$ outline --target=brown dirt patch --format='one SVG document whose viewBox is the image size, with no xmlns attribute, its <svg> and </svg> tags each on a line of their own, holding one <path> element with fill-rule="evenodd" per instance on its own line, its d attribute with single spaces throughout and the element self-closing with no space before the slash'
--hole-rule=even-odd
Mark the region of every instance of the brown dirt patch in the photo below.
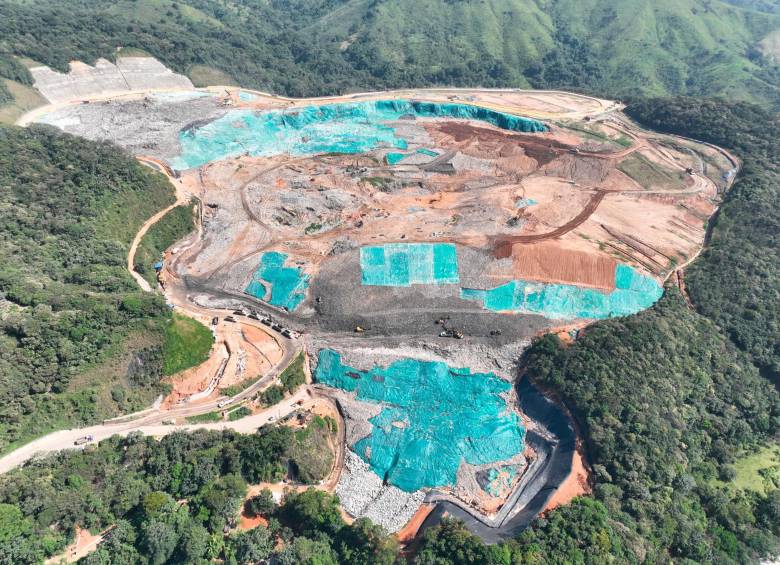
<svg viewBox="0 0 780 565">
<path fill-rule="evenodd" d="M 585 463 L 584 457 L 580 447 L 578 447 L 574 454 L 572 464 L 572 470 L 568 477 L 559 487 L 550 499 L 542 512 L 545 513 L 557 507 L 570 503 L 575 497 L 587 495 L 592 492 L 589 482 L 589 473 Z"/>
<path fill-rule="evenodd" d="M 102 540 L 104 534 L 114 528 L 114 525 L 97 534 L 93 534 L 88 530 L 75 526 L 75 539 L 62 553 L 51 558 L 45 561 L 45 565 L 52 565 L 62 563 L 73 563 L 84 557 L 96 549 Z"/>
<path fill-rule="evenodd" d="M 247 324 L 240 324 L 241 331 L 246 341 L 250 342 L 253 347 L 257 349 L 264 358 L 274 365 L 282 359 L 283 352 L 278 342 L 269 333 L 258 327 Z"/>
<path fill-rule="evenodd" d="M 579 214 L 565 224 L 549 232 L 540 234 L 512 236 L 505 235 L 493 238 L 494 252 L 497 259 L 511 257 L 513 245 L 517 243 L 533 243 L 559 237 L 573 230 L 585 222 L 593 213 L 607 194 L 600 191 L 593 194 L 590 200 Z"/>
<path fill-rule="evenodd" d="M 238 527 L 238 530 L 244 531 L 253 529 L 258 526 L 268 527 L 268 520 L 261 516 L 250 517 L 244 513 L 242 513 Z"/>
<path fill-rule="evenodd" d="M 409 521 L 397 534 L 398 539 L 402 544 L 410 543 L 416 536 L 419 529 L 425 520 L 435 507 L 435 504 L 424 504 L 423 502 Z"/>
<path fill-rule="evenodd" d="M 534 159 L 541 166 L 551 162 L 563 151 L 567 151 L 572 147 L 548 138 L 541 140 L 538 136 L 510 133 L 499 130 L 484 128 L 461 122 L 444 122 L 435 126 L 438 131 L 449 136 L 456 142 L 505 142 L 509 141 L 517 143 L 522 147 L 526 155 Z"/>
<path fill-rule="evenodd" d="M 544 282 L 574 284 L 610 291 L 614 289 L 616 260 L 606 255 L 562 248 L 557 242 L 543 242 L 529 245 L 518 244 L 512 247 L 513 277 Z"/>
</svg>

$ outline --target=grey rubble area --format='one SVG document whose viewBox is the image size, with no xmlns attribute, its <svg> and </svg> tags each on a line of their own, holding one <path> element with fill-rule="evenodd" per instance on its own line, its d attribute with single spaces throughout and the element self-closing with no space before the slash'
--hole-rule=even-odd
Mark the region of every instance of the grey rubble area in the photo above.
<svg viewBox="0 0 780 565">
<path fill-rule="evenodd" d="M 175 73 L 153 57 L 119 57 L 115 65 L 102 57 L 92 66 L 79 62 L 71 63 L 69 73 L 59 73 L 45 66 L 34 67 L 29 70 L 35 80 L 34 85 L 51 103 L 57 103 L 118 93 L 154 89 L 182 89 L 193 88 L 193 84 L 186 76 Z"/>
<path fill-rule="evenodd" d="M 351 335 L 320 335 L 308 334 L 307 339 L 307 350 L 313 353 L 325 348 L 334 349 L 342 356 L 342 363 L 359 370 L 368 370 L 375 366 L 385 367 L 395 361 L 412 358 L 424 361 L 442 362 L 453 368 L 469 368 L 472 373 L 484 373 L 491 372 L 506 380 L 513 380 L 516 375 L 516 364 L 531 341 L 516 338 L 503 344 L 487 344 L 474 339 L 457 340 L 445 338 L 396 337 L 378 338 L 367 338 Z M 316 353 L 312 358 L 313 371 L 316 369 Z"/>
<path fill-rule="evenodd" d="M 485 257 L 482 253 L 462 246 L 458 249 L 461 284 L 443 285 L 414 285 L 407 287 L 371 286 L 361 284 L 359 254 L 357 250 L 349 250 L 323 263 L 309 290 L 309 297 L 316 313 L 312 320 L 322 332 L 353 332 L 357 326 L 364 329 L 364 337 L 385 336 L 416 336 L 436 337 L 444 328 L 435 322 L 443 320 L 447 328 L 458 330 L 468 337 L 484 338 L 492 345 L 502 345 L 507 342 L 530 337 L 555 323 L 541 316 L 520 314 L 507 315 L 485 310 L 478 302 L 460 299 L 460 289 L 463 284 L 477 288 L 488 288 L 494 286 L 484 276 Z"/>
<path fill-rule="evenodd" d="M 133 99 L 96 101 L 92 103 L 66 106 L 43 116 L 38 122 L 53 125 L 69 133 L 93 140 L 114 142 L 134 154 L 155 157 L 168 160 L 180 154 L 179 131 L 196 123 L 207 123 L 224 115 L 226 111 L 215 96 L 205 96 L 185 100 L 149 95 Z"/>
<path fill-rule="evenodd" d="M 343 508 L 354 517 L 367 517 L 390 532 L 397 532 L 409 521 L 425 498 L 423 491 L 408 493 L 393 486 L 384 485 L 381 478 L 353 451 L 347 450 L 345 456 L 345 467 L 341 475 L 336 491 Z"/>
</svg>

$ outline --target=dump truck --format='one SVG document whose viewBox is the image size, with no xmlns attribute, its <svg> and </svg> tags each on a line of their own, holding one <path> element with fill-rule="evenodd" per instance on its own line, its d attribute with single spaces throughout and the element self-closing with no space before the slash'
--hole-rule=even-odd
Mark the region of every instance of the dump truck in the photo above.
<svg viewBox="0 0 780 565">
<path fill-rule="evenodd" d="M 79 446 L 93 441 L 94 439 L 93 435 L 87 435 L 79 438 L 74 441 L 74 445 Z"/>
</svg>

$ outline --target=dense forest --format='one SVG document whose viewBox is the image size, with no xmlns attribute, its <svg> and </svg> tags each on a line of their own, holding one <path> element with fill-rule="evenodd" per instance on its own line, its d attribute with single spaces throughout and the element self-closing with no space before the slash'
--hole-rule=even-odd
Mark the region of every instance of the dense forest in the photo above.
<svg viewBox="0 0 780 565">
<path fill-rule="evenodd" d="M 267 490 L 247 499 L 248 483 L 282 480 L 287 474 L 288 462 L 300 449 L 292 429 L 280 425 L 249 435 L 221 432 L 174 433 L 159 441 L 138 435 L 112 438 L 85 452 L 64 452 L 0 477 L 0 564 L 34 563 L 62 551 L 77 526 L 105 532 L 105 540 L 98 549 L 78 562 L 87 565 L 124 565 L 176 563 L 194 565 L 220 559 L 227 564 L 253 564 L 272 557 L 282 564 L 393 564 L 398 550 L 396 542 L 366 520 L 359 520 L 349 527 L 341 517 L 336 497 L 314 489 L 290 492 L 278 508 Z M 248 531 L 239 529 L 241 512 L 250 517 L 260 514 L 267 522 Z M 307 445 L 304 451 L 317 452 L 329 448 L 321 443 Z"/>
<path fill-rule="evenodd" d="M 505 86 L 578 89 L 615 97 L 680 94 L 748 99 L 780 108 L 780 70 L 763 40 L 780 27 L 780 16 L 768 2 L 727 2 L 720 0 L 593 0 L 556 0 L 545 2 L 534 0 L 277 0 L 266 2 L 211 0 L 80 0 L 63 3 L 57 0 L 0 0 L 0 48 L 64 71 L 73 58 L 92 63 L 97 57 L 115 58 L 120 47 L 127 53 L 148 52 L 201 84 L 233 82 L 295 97 L 341 93 L 346 91 L 432 85 Z"/>
<path fill-rule="evenodd" d="M 144 220 L 174 200 L 172 188 L 164 177 L 143 167 L 113 145 L 85 141 L 42 126 L 24 129 L 0 127 L 0 333 L 0 451 L 48 431 L 83 424 L 146 406 L 163 390 L 160 380 L 168 349 L 180 342 L 162 297 L 141 292 L 124 267 L 129 243 Z M 202 345 L 208 351 L 210 340 Z"/>
</svg>

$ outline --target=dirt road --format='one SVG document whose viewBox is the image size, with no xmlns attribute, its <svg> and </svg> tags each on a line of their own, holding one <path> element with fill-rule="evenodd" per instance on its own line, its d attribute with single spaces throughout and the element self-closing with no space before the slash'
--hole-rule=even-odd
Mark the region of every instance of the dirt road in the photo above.
<svg viewBox="0 0 780 565">
<path fill-rule="evenodd" d="M 197 429 L 231 429 L 244 433 L 249 433 L 268 423 L 279 419 L 298 408 L 295 403 L 312 398 L 313 393 L 307 387 L 301 387 L 295 395 L 260 413 L 232 422 L 178 425 L 164 425 L 163 421 L 182 419 L 216 410 L 224 399 L 194 404 L 182 404 L 170 409 L 152 409 L 144 411 L 139 417 L 82 428 L 57 431 L 35 440 L 0 458 L 0 475 L 35 457 L 64 449 L 83 447 L 73 445 L 77 439 L 87 436 L 93 436 L 92 443 L 117 435 L 124 436 L 136 432 L 159 437 L 178 431 L 189 431 Z M 276 334 L 256 320 L 245 318 L 242 323 L 262 329 L 276 340 L 283 353 L 278 363 L 255 383 L 232 398 L 231 407 L 236 405 L 275 380 L 290 363 L 299 350 L 295 341 Z M 149 228 L 174 207 L 189 200 L 189 195 L 182 186 L 168 175 L 168 171 L 157 163 L 151 163 L 169 177 L 176 190 L 176 202 L 152 216 L 143 225 L 135 237 L 127 259 L 128 269 L 143 290 L 151 292 L 152 288 L 133 268 L 134 255 L 140 241 Z M 182 313 L 199 319 L 229 315 L 231 311 L 207 309 L 188 303 L 185 292 L 176 292 L 172 285 L 167 298 Z"/>
<path fill-rule="evenodd" d="M 177 425 L 165 425 L 160 422 L 165 419 L 203 413 L 204 404 L 194 408 L 173 410 L 159 413 L 126 423 L 114 424 L 105 424 L 88 427 L 58 431 L 38 439 L 16 450 L 0 459 L 0 475 L 32 459 L 65 449 L 83 449 L 87 444 L 78 447 L 73 443 L 80 438 L 91 435 L 93 439 L 89 445 L 117 435 L 123 437 L 136 432 L 155 437 L 161 437 L 179 431 L 192 431 L 201 429 L 212 430 L 222 430 L 229 429 L 242 433 L 252 433 L 262 426 L 280 419 L 298 409 L 297 402 L 310 400 L 309 387 L 300 387 L 296 393 L 278 404 L 259 413 L 232 422 L 228 421 L 212 423 Z M 211 408 L 216 408 L 216 402 Z"/>
<path fill-rule="evenodd" d="M 145 222 L 138 231 L 130 247 L 127 258 L 127 269 L 142 289 L 147 292 L 151 292 L 153 287 L 138 273 L 134 269 L 134 258 L 138 247 L 143 237 L 152 226 L 174 208 L 189 201 L 190 196 L 184 189 L 181 183 L 169 177 L 169 179 L 174 188 L 176 199 L 174 203 L 156 213 Z M 168 176 L 164 167 L 156 161 L 148 158 L 140 158 L 137 160 L 150 165 Z"/>
</svg>

